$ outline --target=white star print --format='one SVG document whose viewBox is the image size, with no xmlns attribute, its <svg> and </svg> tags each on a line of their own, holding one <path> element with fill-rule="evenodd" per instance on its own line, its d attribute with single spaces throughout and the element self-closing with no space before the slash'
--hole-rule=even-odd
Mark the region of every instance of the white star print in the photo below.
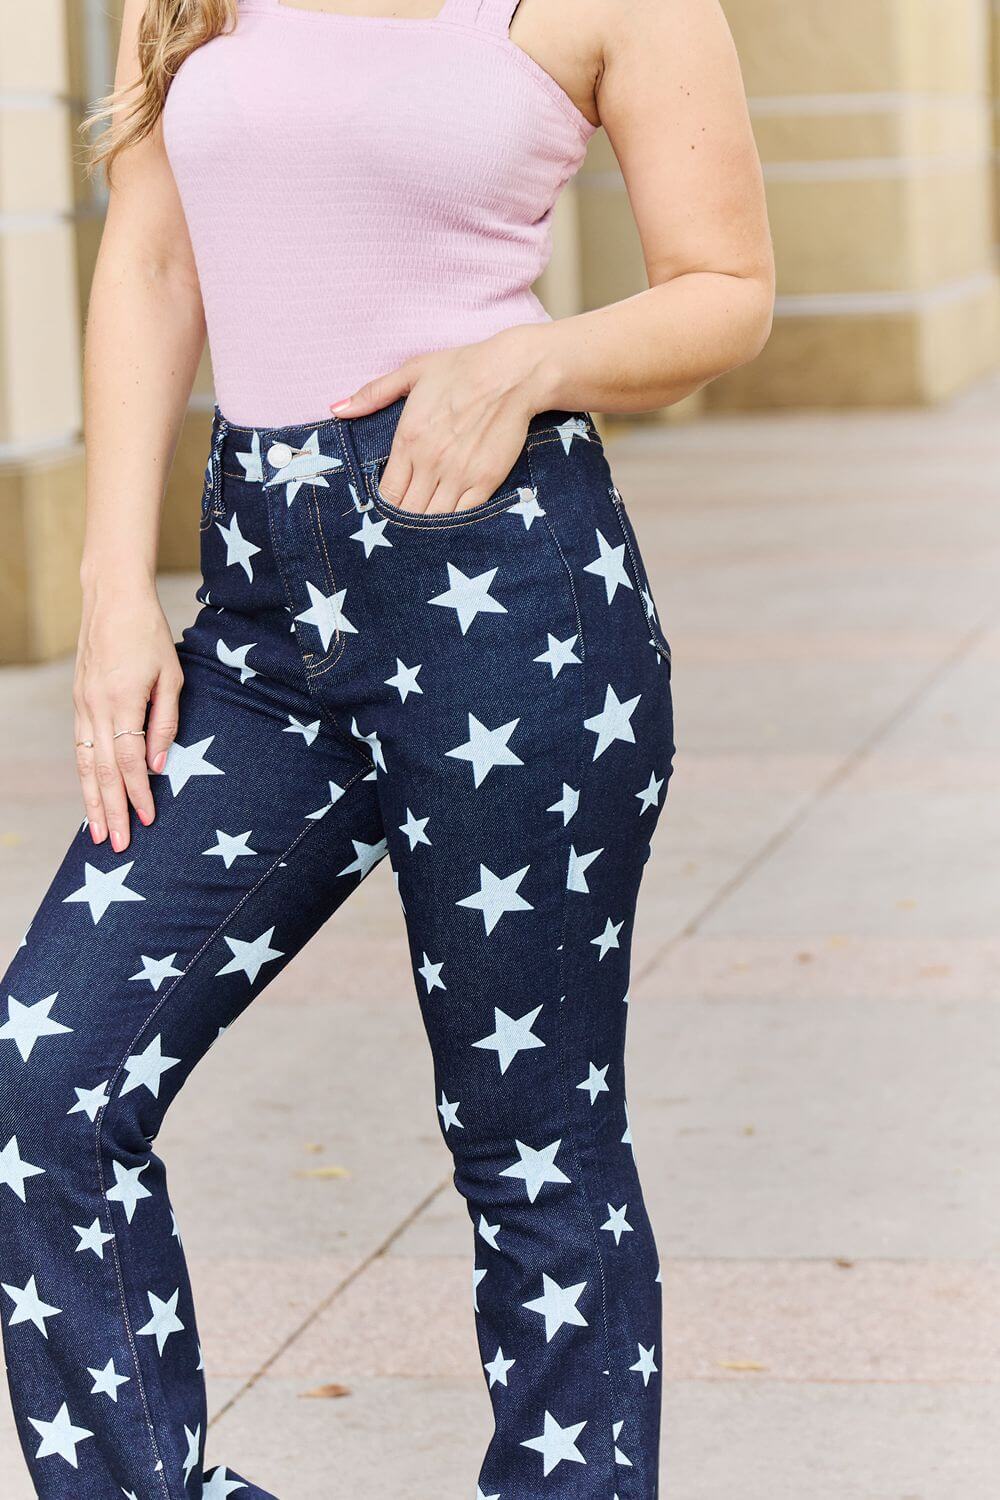
<svg viewBox="0 0 1000 1500">
<path fill-rule="evenodd" d="M 548 645 L 546 650 L 533 658 L 534 662 L 547 665 L 551 668 L 553 680 L 557 677 L 564 666 L 571 664 L 581 664 L 581 659 L 574 651 L 578 636 L 574 635 L 562 642 L 550 632 L 547 632 Z"/>
<path fill-rule="evenodd" d="M 117 1371 L 112 1357 L 102 1369 L 88 1367 L 88 1374 L 95 1380 L 91 1395 L 107 1394 L 116 1405 L 118 1401 L 118 1387 L 130 1382 L 130 1377 L 120 1376 Z"/>
<path fill-rule="evenodd" d="M 647 1386 L 652 1375 L 658 1372 L 658 1368 L 655 1364 L 654 1359 L 655 1345 L 647 1348 L 640 1343 L 638 1344 L 639 1358 L 629 1369 L 642 1374 L 644 1386 Z"/>
<path fill-rule="evenodd" d="M 481 1214 L 478 1227 L 478 1232 L 485 1242 L 494 1250 L 498 1250 L 499 1248 L 496 1242 L 496 1235 L 500 1229 L 500 1225 L 490 1225 L 486 1220 L 485 1216 Z"/>
<path fill-rule="evenodd" d="M 251 983 L 255 982 L 264 964 L 284 956 L 282 951 L 269 947 L 275 930 L 273 926 L 253 941 L 245 941 L 225 936 L 224 940 L 232 951 L 233 957 L 224 967 L 217 972 L 216 977 L 232 973 L 242 972 L 246 974 Z"/>
<path fill-rule="evenodd" d="M 417 676 L 422 668 L 420 664 L 409 668 L 397 656 L 396 661 L 397 670 L 395 675 L 385 680 L 386 685 L 396 688 L 400 695 L 401 702 L 405 702 L 407 697 L 410 693 L 423 695 L 423 690 L 417 681 Z"/>
<path fill-rule="evenodd" d="M 532 1025 L 542 1009 L 541 1005 L 517 1020 L 494 1006 L 495 1028 L 493 1033 L 473 1043 L 474 1048 L 493 1050 L 497 1053 L 501 1074 L 505 1074 L 516 1055 L 522 1050 L 531 1050 L 544 1047 L 545 1043 L 532 1032 Z"/>
<path fill-rule="evenodd" d="M 327 650 L 335 632 L 357 634 L 356 629 L 343 613 L 343 605 L 347 590 L 341 589 L 327 596 L 308 580 L 306 584 L 310 599 L 310 608 L 294 617 L 295 621 L 311 625 L 318 631 L 323 650 Z"/>
<path fill-rule="evenodd" d="M 107 1190 L 106 1197 L 108 1201 L 122 1202 L 127 1221 L 131 1223 L 139 1200 L 152 1197 L 151 1191 L 139 1181 L 140 1174 L 148 1167 L 149 1163 L 145 1162 L 134 1168 L 125 1168 L 116 1160 L 112 1164 L 116 1181 L 114 1187 Z"/>
<path fill-rule="evenodd" d="M 578 855 L 574 846 L 571 846 L 568 864 L 567 889 L 572 891 L 585 893 L 589 894 L 589 887 L 586 880 L 586 872 L 590 865 L 605 851 L 601 848 L 584 855 Z"/>
<path fill-rule="evenodd" d="M 417 818 L 409 807 L 407 807 L 406 820 L 400 827 L 400 831 L 405 834 L 409 842 L 411 853 L 415 850 L 418 844 L 431 845 L 431 841 L 425 831 L 429 821 L 429 817 Z"/>
<path fill-rule="evenodd" d="M 125 883 L 134 863 L 130 861 L 116 869 L 104 873 L 89 863 L 85 863 L 84 885 L 64 899 L 64 904 L 85 903 L 89 906 L 94 925 L 98 924 L 112 904 L 122 902 L 144 901 L 145 897 L 127 887 Z"/>
<path fill-rule="evenodd" d="M 431 598 L 427 603 L 456 610 L 461 632 L 464 636 L 479 613 L 507 613 L 507 609 L 488 592 L 499 569 L 495 568 L 470 578 L 450 562 L 447 566 L 450 587 L 444 592 Z"/>
<path fill-rule="evenodd" d="M 22 1004 L 12 996 L 8 995 L 8 1019 L 0 1028 L 0 1040 L 8 1040 L 14 1043 L 24 1061 L 28 1061 L 36 1043 L 41 1037 L 72 1033 L 72 1029 L 52 1019 L 50 1013 L 58 997 L 57 992 L 31 1005 Z"/>
<path fill-rule="evenodd" d="M 588 428 L 583 419 L 573 415 L 564 423 L 557 425 L 556 429 L 562 442 L 565 454 L 569 454 L 574 438 L 580 438 L 587 441 L 591 440 Z"/>
<path fill-rule="evenodd" d="M 148 1323 L 135 1331 L 140 1336 L 155 1336 L 158 1351 L 161 1355 L 168 1338 L 174 1333 L 183 1331 L 185 1326 L 176 1314 L 179 1300 L 179 1288 L 168 1301 L 163 1301 L 151 1291 L 147 1293 L 152 1315 Z"/>
<path fill-rule="evenodd" d="M 617 1445 L 622 1430 L 624 1426 L 624 1421 L 619 1421 L 614 1423 L 612 1429 L 615 1446 L 615 1461 L 619 1466 L 632 1467 L 632 1463 L 624 1454 Z"/>
<path fill-rule="evenodd" d="M 539 1314 L 545 1319 L 546 1342 L 550 1342 L 563 1325 L 590 1326 L 576 1305 L 586 1286 L 586 1282 L 563 1288 L 548 1274 L 543 1273 L 543 1295 L 539 1298 L 521 1304 L 528 1310 Z"/>
<path fill-rule="evenodd" d="M 104 1260 L 104 1245 L 114 1238 L 113 1234 L 105 1233 L 101 1230 L 100 1220 L 96 1217 L 91 1226 L 87 1228 L 73 1225 L 74 1232 L 79 1236 L 79 1243 L 75 1249 L 75 1253 L 91 1250 L 99 1259 Z"/>
<path fill-rule="evenodd" d="M 480 1487 L 477 1486 L 477 1491 L 476 1500 L 502 1500 L 499 1494 L 491 1496 L 485 1496 Z"/>
<path fill-rule="evenodd" d="M 48 1422 L 35 1418 L 29 1418 L 42 1440 L 36 1452 L 36 1459 L 52 1456 L 60 1456 L 76 1470 L 78 1465 L 76 1449 L 79 1444 L 95 1435 L 90 1431 L 72 1424 L 67 1405 L 64 1401 L 52 1422 Z"/>
<path fill-rule="evenodd" d="M 286 486 L 286 502 L 289 507 L 303 485 L 308 484 L 329 489 L 328 481 L 322 476 L 326 473 L 335 472 L 344 466 L 340 457 L 321 454 L 318 429 L 300 449 L 294 450 L 286 444 L 275 444 L 268 450 L 268 460 L 277 471 L 264 487 L 275 487 Z"/>
<path fill-rule="evenodd" d="M 620 1143 L 629 1145 L 631 1147 L 633 1144 L 629 1114 L 627 1102 L 626 1101 L 624 1108 L 626 1124 L 626 1128 Z"/>
<path fill-rule="evenodd" d="M 599 948 L 599 961 L 601 961 L 611 949 L 616 949 L 620 947 L 618 938 L 625 921 L 614 923 L 608 917 L 604 931 L 591 940 L 591 944 Z"/>
<path fill-rule="evenodd" d="M 345 789 L 331 780 L 328 785 L 330 801 L 315 811 L 307 815 L 308 820 L 318 820 L 326 814 L 345 793 Z"/>
<path fill-rule="evenodd" d="M 608 1209 L 609 1219 L 600 1227 L 604 1230 L 613 1233 L 616 1245 L 620 1244 L 623 1233 L 634 1232 L 632 1227 L 626 1219 L 627 1204 L 623 1204 L 620 1209 L 616 1209 L 608 1202 Z"/>
<path fill-rule="evenodd" d="M 531 866 L 526 866 L 507 877 L 499 877 L 480 863 L 480 890 L 456 902 L 458 906 L 472 908 L 482 912 L 486 934 L 491 934 L 504 913 L 531 910 L 535 909 L 516 892 Z"/>
<path fill-rule="evenodd" d="M 230 1479 L 227 1469 L 222 1465 L 212 1470 L 211 1477 L 207 1477 L 202 1492 L 203 1500 L 227 1500 L 232 1493 L 247 1487 L 242 1482 Z"/>
<path fill-rule="evenodd" d="M 545 810 L 549 812 L 556 813 L 563 815 L 564 826 L 568 825 L 578 809 L 580 792 L 572 788 L 567 784 L 563 782 L 561 798 Z"/>
<path fill-rule="evenodd" d="M 245 683 L 257 675 L 256 671 L 247 664 L 247 655 L 250 650 L 255 648 L 257 643 L 249 643 L 240 647 L 231 649 L 220 639 L 217 643 L 217 657 L 223 665 L 239 670 L 241 684 Z"/>
<path fill-rule="evenodd" d="M 606 1077 L 610 1064 L 599 1070 L 592 1061 L 589 1065 L 589 1073 L 587 1079 L 577 1085 L 577 1089 L 589 1092 L 591 1105 L 595 1103 L 598 1096 L 601 1092 L 610 1092 Z"/>
<path fill-rule="evenodd" d="M 252 831 L 248 830 L 238 835 L 230 835 L 216 828 L 217 845 L 203 851 L 203 855 L 221 857 L 227 869 L 231 868 L 237 857 L 254 856 L 258 853 L 250 847 L 247 841 L 252 837 Z"/>
<path fill-rule="evenodd" d="M 472 1285 L 473 1307 L 477 1314 L 480 1310 L 478 1300 L 478 1287 L 487 1274 L 487 1270 L 478 1268 L 474 1266 L 472 1272 Z"/>
<path fill-rule="evenodd" d="M 289 723 L 282 732 L 288 734 L 301 734 L 306 744 L 311 745 L 315 742 L 321 726 L 319 719 L 308 724 L 301 723 L 295 716 L 288 714 Z"/>
<path fill-rule="evenodd" d="M 93 1089 L 87 1090 L 76 1087 L 77 1101 L 67 1112 L 68 1116 L 77 1113 L 86 1113 L 91 1122 L 95 1121 L 97 1114 L 102 1107 L 108 1103 L 108 1092 L 109 1083 L 106 1081 Z"/>
<path fill-rule="evenodd" d="M 524 766 L 524 761 L 510 750 L 508 741 L 521 720 L 517 719 L 490 731 L 470 712 L 468 716 L 469 739 L 464 743 L 445 752 L 447 756 L 471 762 L 473 769 L 474 785 L 478 788 L 491 770 L 497 765 L 514 766 Z"/>
<path fill-rule="evenodd" d="M 186 747 L 175 741 L 170 747 L 164 769 L 160 774 L 168 778 L 173 796 L 177 797 L 191 779 L 197 777 L 225 775 L 225 771 L 205 760 L 205 752 L 212 746 L 214 735 Z"/>
<path fill-rule="evenodd" d="M 361 528 L 352 534 L 352 539 L 359 541 L 364 546 L 366 559 L 370 557 L 375 547 L 384 547 L 391 548 L 393 544 L 384 534 L 388 525 L 388 519 L 373 521 L 370 514 L 363 513 Z"/>
<path fill-rule="evenodd" d="M 507 508 L 508 513 L 521 516 L 526 530 L 530 530 L 534 520 L 544 517 L 546 513 L 539 504 L 536 488 L 519 487 L 518 491 L 519 499 Z"/>
<path fill-rule="evenodd" d="M 129 981 L 148 981 L 151 985 L 154 992 L 158 991 L 161 985 L 167 978 L 179 976 L 184 972 L 174 966 L 178 954 L 175 952 L 159 960 L 141 954 L 141 962 L 143 966 L 141 971 L 129 977 Z"/>
<path fill-rule="evenodd" d="M 521 1445 L 538 1451 L 543 1457 L 543 1473 L 546 1477 L 560 1462 L 567 1461 L 585 1464 L 586 1461 L 576 1445 L 576 1440 L 586 1425 L 586 1421 L 562 1428 L 550 1412 L 545 1410 L 543 1433 L 537 1437 L 522 1441 Z"/>
<path fill-rule="evenodd" d="M 380 738 L 376 730 L 366 734 L 360 730 L 356 717 L 352 722 L 352 733 L 355 737 L 369 745 L 375 766 L 385 772 L 386 766 Z"/>
<path fill-rule="evenodd" d="M 251 448 L 249 452 L 238 452 L 236 456 L 244 471 L 247 483 L 263 483 L 264 473 L 261 452 L 261 440 L 259 432 L 255 430 L 252 435 Z"/>
<path fill-rule="evenodd" d="M 645 788 L 635 794 L 636 798 L 641 801 L 640 816 L 648 810 L 658 806 L 660 792 L 664 784 L 663 779 L 658 779 L 651 773 L 649 782 Z"/>
<path fill-rule="evenodd" d="M 601 712 L 584 721 L 584 727 L 597 735 L 593 759 L 599 758 L 613 742 L 620 740 L 629 743 L 635 743 L 635 736 L 631 726 L 631 718 L 641 698 L 641 694 L 627 701 L 619 700 L 613 688 L 609 684 L 606 689 L 605 703 Z"/>
<path fill-rule="evenodd" d="M 26 1201 L 24 1183 L 30 1177 L 37 1175 L 44 1175 L 44 1169 L 33 1165 L 21 1158 L 16 1136 L 13 1136 L 0 1153 L 0 1184 L 11 1188 L 22 1202 Z"/>
<path fill-rule="evenodd" d="M 502 1348 L 498 1346 L 497 1353 L 492 1361 L 484 1363 L 484 1369 L 489 1377 L 489 1386 L 491 1390 L 495 1384 L 500 1384 L 507 1388 L 508 1382 L 507 1375 L 516 1363 L 515 1359 L 505 1359 Z"/>
<path fill-rule="evenodd" d="M 251 558 L 262 549 L 244 538 L 240 530 L 238 518 L 234 512 L 229 528 L 217 522 L 217 528 L 225 541 L 226 549 L 226 566 L 242 566 L 248 581 L 253 581 L 253 569 Z"/>
<path fill-rule="evenodd" d="M 561 1145 L 560 1139 L 537 1151 L 519 1141 L 514 1141 L 520 1160 L 501 1171 L 500 1176 L 523 1179 L 529 1201 L 535 1202 L 544 1183 L 567 1183 L 571 1181 L 555 1164 L 555 1158 Z"/>
<path fill-rule="evenodd" d="M 47 1340 L 48 1333 L 45 1323 L 46 1319 L 61 1314 L 62 1309 L 44 1303 L 38 1295 L 35 1276 L 31 1276 L 23 1289 L 3 1283 L 2 1290 L 14 1301 L 15 1307 L 8 1320 L 10 1327 L 27 1322 L 32 1323 Z"/>
<path fill-rule="evenodd" d="M 124 1064 L 128 1077 L 120 1091 L 120 1096 L 124 1096 L 136 1088 L 142 1086 L 146 1087 L 154 1097 L 158 1097 L 161 1078 L 166 1071 L 179 1064 L 181 1059 L 162 1055 L 162 1035 L 158 1033 L 142 1053 L 129 1056 Z"/>
<path fill-rule="evenodd" d="M 185 1486 L 191 1474 L 199 1462 L 199 1456 L 201 1432 L 200 1423 L 193 1432 L 185 1425 L 184 1430 L 188 1445 L 187 1453 L 183 1467 Z"/>
<path fill-rule="evenodd" d="M 355 852 L 355 860 L 339 872 L 339 876 L 345 876 L 355 873 L 359 874 L 359 880 L 363 880 L 367 875 L 385 855 L 387 851 L 387 841 L 384 839 L 374 844 L 369 844 L 362 841 L 351 839 Z"/>
<path fill-rule="evenodd" d="M 440 975 L 444 965 L 443 961 L 435 964 L 430 961 L 428 955 L 424 952 L 422 965 L 417 971 L 425 980 L 428 994 L 437 987 L 446 992 L 446 987 L 440 979 Z"/>
<path fill-rule="evenodd" d="M 459 1118 L 457 1113 L 461 1102 L 449 1102 L 443 1090 L 442 1090 L 440 1103 L 437 1107 L 442 1120 L 445 1133 L 453 1125 L 460 1129 L 465 1128 Z"/>
<path fill-rule="evenodd" d="M 608 605 L 612 602 L 620 586 L 633 591 L 633 584 L 624 564 L 626 545 L 612 546 L 607 540 L 599 528 L 595 528 L 599 551 L 598 557 L 584 567 L 584 571 L 594 574 L 602 578 L 605 584 Z"/>
</svg>

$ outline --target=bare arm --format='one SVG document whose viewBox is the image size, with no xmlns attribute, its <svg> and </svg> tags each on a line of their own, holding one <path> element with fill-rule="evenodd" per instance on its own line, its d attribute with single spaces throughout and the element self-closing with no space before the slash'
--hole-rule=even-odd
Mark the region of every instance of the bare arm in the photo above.
<svg viewBox="0 0 1000 1500">
<path fill-rule="evenodd" d="M 633 413 L 672 404 L 725 372 L 756 357 L 768 336 L 773 308 L 774 270 L 760 165 L 752 135 L 738 61 L 718 0 L 630 0 L 628 24 L 612 29 L 604 45 L 603 70 L 596 93 L 599 115 L 620 163 L 643 246 L 650 289 L 621 302 L 553 325 L 542 349 L 542 382 L 548 405 Z"/>
<path fill-rule="evenodd" d="M 146 770 L 159 770 L 175 731 L 181 674 L 171 636 L 157 599 L 155 580 L 159 521 L 165 483 L 205 338 L 203 310 L 187 230 L 159 129 L 118 161 L 90 300 L 85 354 L 86 530 L 81 572 L 84 604 L 75 689 L 77 741 L 94 741 L 93 749 L 78 746 L 78 761 L 87 813 L 95 843 L 109 836 L 116 851 L 129 843 L 129 800 L 144 823 L 155 814 Z M 126 0 L 118 76 L 119 86 L 138 77 L 137 32 L 145 0 Z M 151 703 L 144 755 L 142 737 L 115 732 L 143 727 Z"/>
<path fill-rule="evenodd" d="M 773 305 L 774 271 L 761 174 L 736 53 L 718 0 L 630 0 L 624 12 L 619 0 L 574 0 L 572 27 L 559 5 L 551 5 L 532 36 L 549 56 L 567 59 L 565 81 L 584 110 L 604 125 L 621 165 L 644 251 L 650 289 L 608 307 L 547 324 L 513 328 L 480 344 L 413 360 L 332 408 L 342 416 L 359 415 L 408 396 L 380 488 L 410 510 L 446 511 L 481 503 L 505 477 L 522 443 L 530 416 L 548 407 L 634 413 L 667 406 L 758 354 L 769 333 Z M 522 1 L 526 33 L 532 10 Z"/>
</svg>

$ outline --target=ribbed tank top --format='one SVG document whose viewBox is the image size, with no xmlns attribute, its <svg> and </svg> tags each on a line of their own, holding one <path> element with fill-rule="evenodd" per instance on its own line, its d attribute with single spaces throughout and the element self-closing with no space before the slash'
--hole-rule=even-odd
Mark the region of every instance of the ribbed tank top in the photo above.
<svg viewBox="0 0 1000 1500">
<path fill-rule="evenodd" d="M 555 80 L 508 37 L 515 0 L 447 0 L 432 19 L 383 18 L 298 9 L 279 0 L 240 0 L 238 25 L 188 56 L 170 86 L 164 118 L 165 143 L 189 227 L 204 301 L 218 403 L 224 415 L 240 425 L 279 426 L 320 420 L 333 402 L 416 355 L 481 340 L 507 327 L 548 319 L 531 288 L 551 255 L 551 214 L 562 187 L 578 169 L 594 128 Z"/>
</svg>

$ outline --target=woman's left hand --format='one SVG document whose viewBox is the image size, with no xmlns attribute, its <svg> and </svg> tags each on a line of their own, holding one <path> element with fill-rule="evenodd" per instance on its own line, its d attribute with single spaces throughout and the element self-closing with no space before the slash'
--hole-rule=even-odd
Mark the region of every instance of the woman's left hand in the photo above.
<svg viewBox="0 0 1000 1500">
<path fill-rule="evenodd" d="M 529 325 L 510 329 L 479 343 L 417 357 L 331 406 L 332 413 L 345 419 L 370 414 L 405 396 L 406 401 L 394 435 L 390 455 L 379 481 L 380 492 L 391 504 L 417 513 L 447 513 L 471 508 L 489 499 L 510 472 L 525 442 L 530 418 L 549 404 L 543 393 L 542 329 Z"/>
</svg>

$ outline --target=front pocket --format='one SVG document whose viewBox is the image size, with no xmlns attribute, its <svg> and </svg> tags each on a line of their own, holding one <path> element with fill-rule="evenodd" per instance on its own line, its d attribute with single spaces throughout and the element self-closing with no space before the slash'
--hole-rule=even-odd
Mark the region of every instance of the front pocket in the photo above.
<svg viewBox="0 0 1000 1500">
<path fill-rule="evenodd" d="M 671 649 L 661 625 L 633 528 L 620 493 L 613 483 L 608 492 L 624 539 L 629 570 L 634 585 L 636 597 L 642 612 L 651 643 L 667 662 L 671 662 Z"/>
<path fill-rule="evenodd" d="M 509 488 L 500 490 L 478 505 L 460 511 L 431 514 L 407 511 L 384 498 L 378 486 L 388 458 L 364 466 L 366 490 L 373 505 L 386 518 L 401 525 L 426 529 L 446 529 L 456 526 L 475 524 L 503 511 L 519 500 L 518 490 Z"/>
</svg>

